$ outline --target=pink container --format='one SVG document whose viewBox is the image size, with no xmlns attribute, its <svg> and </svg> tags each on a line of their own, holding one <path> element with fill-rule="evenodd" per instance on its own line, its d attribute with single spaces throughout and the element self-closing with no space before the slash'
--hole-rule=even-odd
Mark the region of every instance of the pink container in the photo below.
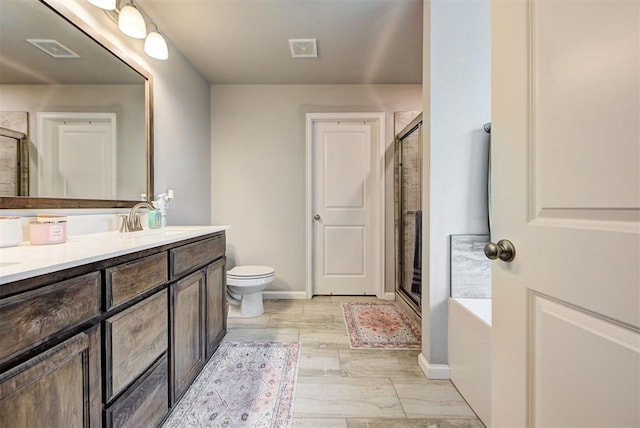
<svg viewBox="0 0 640 428">
<path fill-rule="evenodd" d="M 30 240 L 32 245 L 43 245 L 63 243 L 67 241 L 67 231 L 66 216 L 44 216 L 42 217 L 38 217 L 37 220 L 30 223 Z"/>
</svg>

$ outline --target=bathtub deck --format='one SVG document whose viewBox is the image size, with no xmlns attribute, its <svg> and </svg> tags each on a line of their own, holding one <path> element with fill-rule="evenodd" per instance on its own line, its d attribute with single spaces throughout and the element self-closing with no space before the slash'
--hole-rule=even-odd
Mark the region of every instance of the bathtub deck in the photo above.
<svg viewBox="0 0 640 428">
<path fill-rule="evenodd" d="M 448 335 L 449 351 L 449 360 L 451 379 L 459 391 L 486 426 L 491 426 L 491 299 L 459 299 L 449 299 L 449 331 Z"/>
<path fill-rule="evenodd" d="M 452 300 L 454 300 L 479 318 L 491 328 L 492 322 L 492 303 L 491 299 L 483 298 L 456 298 Z"/>
</svg>

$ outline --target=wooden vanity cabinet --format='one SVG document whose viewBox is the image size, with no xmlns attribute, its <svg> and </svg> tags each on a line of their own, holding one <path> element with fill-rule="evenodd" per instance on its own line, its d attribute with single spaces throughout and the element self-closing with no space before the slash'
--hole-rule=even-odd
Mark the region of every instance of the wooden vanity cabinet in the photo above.
<svg viewBox="0 0 640 428">
<path fill-rule="evenodd" d="M 185 392 L 226 334 L 225 251 L 224 231 L 75 267 L 47 275 L 0 285 L 0 427 L 154 427 L 163 422 L 171 407 Z"/>
</svg>

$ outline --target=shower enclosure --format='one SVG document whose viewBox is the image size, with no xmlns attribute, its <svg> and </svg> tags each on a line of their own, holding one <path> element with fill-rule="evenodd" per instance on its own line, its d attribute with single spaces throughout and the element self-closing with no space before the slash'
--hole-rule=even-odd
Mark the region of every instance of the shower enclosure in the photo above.
<svg viewBox="0 0 640 428">
<path fill-rule="evenodd" d="M 422 232 L 422 211 L 421 207 L 422 175 L 421 161 L 422 153 L 422 114 L 420 114 L 396 135 L 395 148 L 395 191 L 396 259 L 396 296 L 402 299 L 419 317 L 421 313 L 421 301 L 422 285 L 421 270 L 422 248 L 421 236 Z"/>
<path fill-rule="evenodd" d="M 28 154 L 25 134 L 8 128 L 0 127 L 0 197 L 28 196 Z"/>
</svg>

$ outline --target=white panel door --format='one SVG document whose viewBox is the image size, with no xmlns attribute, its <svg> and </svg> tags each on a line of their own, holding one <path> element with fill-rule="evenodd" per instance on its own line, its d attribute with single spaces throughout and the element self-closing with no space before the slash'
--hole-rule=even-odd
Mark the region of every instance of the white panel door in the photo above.
<svg viewBox="0 0 640 428">
<path fill-rule="evenodd" d="M 38 180 L 34 189 L 39 197 L 94 199 L 117 199 L 117 140 L 116 113 L 52 112 L 38 112 L 37 117 L 37 130 L 36 145 L 38 154 L 37 168 Z"/>
<path fill-rule="evenodd" d="M 374 224 L 377 199 L 376 156 L 377 139 L 372 132 L 372 124 L 347 122 L 314 123 L 313 138 L 314 164 L 313 211 L 314 215 L 313 246 L 314 294 L 336 294 L 341 295 L 364 294 L 376 294 L 375 265 L 376 238 Z"/>
<path fill-rule="evenodd" d="M 58 153 L 55 180 L 55 187 L 61 196 L 67 198 L 116 199 L 115 147 L 111 130 L 111 124 L 93 123 L 75 123 L 59 125 L 57 143 Z"/>
<path fill-rule="evenodd" d="M 512 262 L 493 261 L 492 394 L 492 424 L 499 427 L 547 426 L 566 427 L 640 427 L 640 2 L 634 0 L 550 1 L 492 1 L 492 140 L 493 240 L 510 239 L 516 248 L 516 259 Z"/>
</svg>

